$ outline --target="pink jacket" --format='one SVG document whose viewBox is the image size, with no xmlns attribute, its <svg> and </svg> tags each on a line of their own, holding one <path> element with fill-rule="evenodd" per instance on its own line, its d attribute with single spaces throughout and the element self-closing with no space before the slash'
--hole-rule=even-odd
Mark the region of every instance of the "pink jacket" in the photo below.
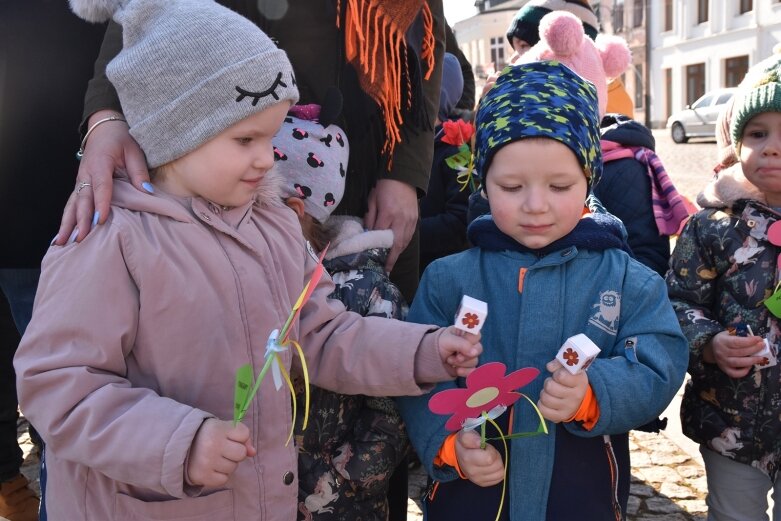
<svg viewBox="0 0 781 521">
<path fill-rule="evenodd" d="M 295 213 L 280 204 L 269 186 L 254 205 L 225 211 L 203 200 L 143 194 L 124 181 L 115 181 L 112 213 L 107 223 L 96 228 L 81 244 L 52 248 L 46 255 L 32 319 L 15 359 L 21 408 L 46 440 L 47 485 L 46 504 L 50 520 L 274 520 L 289 521 L 296 518 L 296 453 L 292 442 L 285 446 L 293 412 L 287 388 L 276 391 L 271 378 L 265 379 L 244 420 L 260 454 L 241 463 L 224 489 L 198 489 L 184 483 L 184 465 L 195 433 L 205 418 L 232 419 L 233 379 L 237 367 L 250 362 L 259 373 L 269 332 L 281 327 L 317 262 L 308 252 Z M 438 332 L 434 327 L 360 316 L 346 311 L 339 301 L 326 299 L 334 286 L 326 274 L 304 308 L 291 336 L 303 345 L 313 384 L 344 393 L 379 395 L 421 394 L 424 390 L 415 383 L 449 379 L 437 355 Z M 282 356 L 289 368 L 293 358 L 289 351 Z"/>
</svg>

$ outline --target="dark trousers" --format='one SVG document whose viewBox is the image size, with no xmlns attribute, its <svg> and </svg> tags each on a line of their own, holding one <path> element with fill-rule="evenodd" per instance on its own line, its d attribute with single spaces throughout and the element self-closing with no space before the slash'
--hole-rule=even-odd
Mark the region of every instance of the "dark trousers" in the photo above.
<svg viewBox="0 0 781 521">
<path fill-rule="evenodd" d="M 0 301 L 0 481 L 8 480 L 18 474 L 22 463 L 22 452 L 17 441 L 18 403 L 16 389 L 16 379 L 13 363 L 13 358 L 19 343 L 20 339 L 31 318 L 34 298 L 40 273 L 40 269 L 0 269 L 0 289 L 6 297 Z"/>
</svg>

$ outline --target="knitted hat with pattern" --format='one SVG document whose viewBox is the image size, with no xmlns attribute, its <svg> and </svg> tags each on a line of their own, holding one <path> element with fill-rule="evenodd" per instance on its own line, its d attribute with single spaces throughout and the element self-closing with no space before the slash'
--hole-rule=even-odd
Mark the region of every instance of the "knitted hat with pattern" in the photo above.
<svg viewBox="0 0 781 521">
<path fill-rule="evenodd" d="M 511 23 L 506 34 L 508 41 L 512 46 L 512 38 L 517 37 L 532 46 L 540 40 L 539 25 L 541 18 L 552 11 L 567 11 L 578 17 L 581 21 L 585 32 L 590 38 L 595 39 L 598 33 L 599 22 L 595 14 L 586 0 L 531 0 L 518 11 Z"/>
<path fill-rule="evenodd" d="M 738 154 L 744 128 L 751 118 L 763 112 L 781 112 L 781 55 L 775 54 L 751 67 L 738 87 L 738 91 L 734 97 L 730 130 L 732 141 Z"/>
<path fill-rule="evenodd" d="M 72 10 L 87 21 L 102 22 L 112 17 L 123 27 L 123 49 L 107 66 L 106 74 L 116 90 L 132 135 L 144 151 L 150 168 L 155 168 L 185 155 L 236 123 L 281 101 L 297 102 L 298 94 L 292 67 L 286 55 L 254 23 L 211 0 L 69 0 Z"/>
<path fill-rule="evenodd" d="M 275 159 L 275 169 L 282 181 L 282 198 L 295 197 L 303 199 L 305 211 L 319 222 L 325 222 L 339 204 L 343 196 L 345 187 L 345 177 L 348 164 L 349 146 L 345 133 L 341 128 L 333 124 L 325 127 L 316 121 L 303 119 L 288 115 L 282 126 L 273 139 Z"/>
<path fill-rule="evenodd" d="M 494 155 L 500 148 L 512 142 L 529 137 L 544 137 L 556 140 L 569 147 L 577 158 L 591 184 L 596 183 L 602 171 L 602 163 L 596 89 L 593 84 L 583 79 L 569 68 L 556 61 L 542 61 L 507 67 L 481 101 L 476 118 L 476 171 L 484 180 Z"/>
</svg>

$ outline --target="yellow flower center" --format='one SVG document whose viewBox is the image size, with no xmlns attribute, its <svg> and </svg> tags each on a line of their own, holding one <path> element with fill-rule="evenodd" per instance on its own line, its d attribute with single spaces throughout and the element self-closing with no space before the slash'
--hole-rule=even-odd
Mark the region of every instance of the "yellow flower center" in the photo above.
<svg viewBox="0 0 781 521">
<path fill-rule="evenodd" d="M 499 392 L 499 389 L 495 387 L 486 387 L 472 394 L 466 402 L 466 405 L 471 408 L 478 408 L 488 403 L 498 396 Z"/>
</svg>

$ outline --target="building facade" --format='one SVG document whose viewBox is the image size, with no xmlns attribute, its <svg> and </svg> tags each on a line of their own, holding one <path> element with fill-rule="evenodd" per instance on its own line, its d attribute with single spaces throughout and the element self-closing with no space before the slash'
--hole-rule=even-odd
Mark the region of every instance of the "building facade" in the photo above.
<svg viewBox="0 0 781 521">
<path fill-rule="evenodd" d="M 635 106 L 634 118 L 653 128 L 663 128 L 669 115 L 692 103 L 706 92 L 718 88 L 736 86 L 750 66 L 770 55 L 781 42 L 781 0 L 592 0 L 591 4 L 600 22 L 600 31 L 625 37 L 632 52 L 632 65 L 621 78 Z M 481 12 L 454 25 L 454 30 L 460 47 L 472 65 L 478 80 L 503 67 L 513 52 L 504 35 L 515 14 L 529 0 L 478 0 L 475 4 Z"/>
<path fill-rule="evenodd" d="M 693 0 L 689 1 L 653 0 L 650 9 L 651 44 L 650 71 L 651 125 L 662 128 L 670 114 L 692 103 L 706 92 L 717 88 L 737 86 L 749 67 L 770 55 L 781 40 L 781 0 Z"/>
</svg>

